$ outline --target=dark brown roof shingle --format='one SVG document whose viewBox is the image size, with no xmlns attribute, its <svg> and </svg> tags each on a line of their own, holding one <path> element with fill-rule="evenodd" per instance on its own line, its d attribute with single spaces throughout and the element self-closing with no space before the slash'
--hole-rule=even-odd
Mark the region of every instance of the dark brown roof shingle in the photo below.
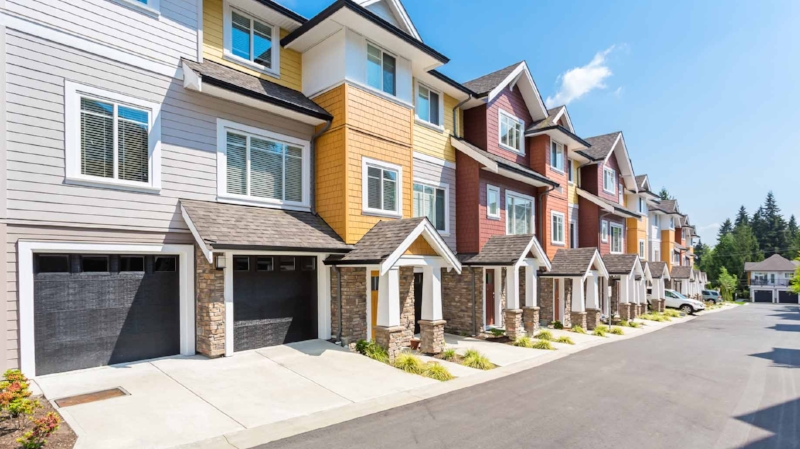
<svg viewBox="0 0 800 449">
<path fill-rule="evenodd" d="M 374 226 L 354 245 L 353 250 L 335 262 L 340 264 L 370 262 L 379 263 L 398 248 L 414 229 L 427 218 L 423 217 L 411 218 L 392 220 L 384 220 L 379 222 Z"/>
<path fill-rule="evenodd" d="M 654 279 L 658 279 L 663 277 L 664 268 L 667 264 L 663 262 L 648 262 L 650 268 L 651 274 Z"/>
<path fill-rule="evenodd" d="M 583 276 L 589 270 L 592 259 L 597 252 L 596 248 L 576 248 L 574 249 L 559 249 L 551 262 L 551 270 L 541 276 Z"/>
<path fill-rule="evenodd" d="M 637 260 L 638 256 L 634 254 L 608 254 L 602 257 L 604 263 L 610 275 L 626 275 L 631 273 Z"/>
<path fill-rule="evenodd" d="M 797 268 L 797 263 L 787 259 L 778 254 L 775 254 L 765 260 L 760 262 L 745 262 L 745 271 L 793 271 Z"/>
<path fill-rule="evenodd" d="M 621 132 L 620 131 L 599 136 L 591 137 L 585 139 L 592 147 L 581 151 L 596 161 L 599 160 L 604 160 L 611 152 Z"/>
<path fill-rule="evenodd" d="M 472 256 L 463 263 L 466 265 L 511 265 L 515 263 L 523 256 L 523 252 L 535 237 L 534 235 L 497 235 L 491 237 L 484 246 L 479 254 Z M 529 257 L 535 257 L 532 253 Z"/>
<path fill-rule="evenodd" d="M 692 268 L 688 266 L 673 266 L 671 273 L 671 278 L 676 279 L 690 279 L 692 272 Z"/>
<path fill-rule="evenodd" d="M 503 82 L 522 62 L 521 61 L 507 67 L 464 83 L 463 85 L 480 96 L 482 96 L 488 93 Z"/>
</svg>

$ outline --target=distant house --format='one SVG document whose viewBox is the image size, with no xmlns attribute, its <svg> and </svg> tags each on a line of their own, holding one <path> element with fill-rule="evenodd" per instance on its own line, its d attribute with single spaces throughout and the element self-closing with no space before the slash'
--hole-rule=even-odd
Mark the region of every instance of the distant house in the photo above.
<svg viewBox="0 0 800 449">
<path fill-rule="evenodd" d="M 752 302 L 793 303 L 798 303 L 798 295 L 789 291 L 790 280 L 800 261 L 791 261 L 777 254 L 776 254 L 761 262 L 746 262 L 744 268 L 750 289 Z"/>
</svg>

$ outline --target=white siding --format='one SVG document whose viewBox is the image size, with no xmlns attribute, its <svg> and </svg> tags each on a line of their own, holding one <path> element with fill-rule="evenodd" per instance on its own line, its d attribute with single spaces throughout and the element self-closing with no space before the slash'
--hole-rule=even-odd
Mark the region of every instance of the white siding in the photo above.
<svg viewBox="0 0 800 449">
<path fill-rule="evenodd" d="M 455 169 L 419 159 L 414 158 L 413 163 L 413 180 L 426 181 L 436 184 L 447 184 L 449 188 L 449 227 L 449 236 L 441 236 L 454 253 L 456 250 L 456 186 Z"/>
</svg>

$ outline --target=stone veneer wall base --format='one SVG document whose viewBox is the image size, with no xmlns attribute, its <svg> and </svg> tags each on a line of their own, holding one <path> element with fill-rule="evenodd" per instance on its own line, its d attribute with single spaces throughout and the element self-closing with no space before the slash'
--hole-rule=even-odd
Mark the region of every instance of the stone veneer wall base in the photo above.
<svg viewBox="0 0 800 449">
<path fill-rule="evenodd" d="M 515 342 L 521 336 L 525 335 L 525 330 L 523 326 L 522 319 L 523 309 L 506 309 L 503 311 L 506 336 Z"/>
<path fill-rule="evenodd" d="M 224 291 L 224 271 L 216 269 L 214 265 L 207 260 L 200 249 L 195 245 L 196 289 L 196 351 L 201 354 L 213 358 L 225 355 L 225 314 Z"/>
<path fill-rule="evenodd" d="M 393 363 L 396 357 L 406 346 L 404 343 L 405 338 L 404 333 L 407 329 L 403 326 L 394 326 L 392 327 L 376 326 L 375 331 L 375 342 L 380 346 L 387 350 L 390 363 Z"/>
<path fill-rule="evenodd" d="M 574 312 L 574 311 L 570 313 L 571 323 L 572 326 L 578 325 L 584 329 L 588 328 L 587 327 L 587 312 Z"/>
<path fill-rule="evenodd" d="M 590 330 L 594 330 L 600 323 L 601 311 L 598 309 L 586 309 L 586 325 L 585 329 Z"/>
<path fill-rule="evenodd" d="M 538 332 L 540 325 L 540 307 L 523 307 L 523 322 L 526 333 L 530 336 L 534 336 Z"/>
<path fill-rule="evenodd" d="M 427 354 L 439 354 L 444 350 L 445 344 L 444 332 L 446 321 L 444 320 L 437 320 L 433 321 L 427 320 L 420 320 L 418 322 L 420 326 L 420 351 Z"/>
<path fill-rule="evenodd" d="M 628 321 L 632 319 L 632 304 L 628 303 L 623 303 L 619 304 L 619 315 L 622 320 Z"/>
</svg>

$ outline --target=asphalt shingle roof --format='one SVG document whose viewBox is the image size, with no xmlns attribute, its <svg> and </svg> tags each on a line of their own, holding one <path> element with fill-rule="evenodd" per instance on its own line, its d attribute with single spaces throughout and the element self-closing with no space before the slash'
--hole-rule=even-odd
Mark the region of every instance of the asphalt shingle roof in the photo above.
<svg viewBox="0 0 800 449">
<path fill-rule="evenodd" d="M 479 148 L 463 139 L 451 136 L 451 139 L 454 139 L 467 146 L 472 150 L 496 162 L 504 168 L 540 182 L 548 184 L 555 187 L 560 186 L 557 182 L 550 179 L 529 168 L 517 163 L 501 157 Z"/>
<path fill-rule="evenodd" d="M 637 175 L 635 178 L 637 189 L 641 191 L 643 190 L 646 191 L 644 184 L 647 177 L 647 175 Z"/>
<path fill-rule="evenodd" d="M 616 141 L 621 132 L 614 132 L 612 133 L 599 136 L 591 137 L 585 139 L 592 147 L 581 151 L 594 160 L 604 160 L 611 152 Z"/>
<path fill-rule="evenodd" d="M 588 270 L 593 257 L 597 251 L 595 248 L 576 248 L 574 249 L 559 249 L 551 262 L 551 270 L 541 275 L 543 276 L 583 276 Z"/>
<path fill-rule="evenodd" d="M 634 267 L 638 256 L 634 254 L 608 254 L 602 257 L 604 263 L 610 275 L 625 275 L 630 274 Z"/>
<path fill-rule="evenodd" d="M 673 266 L 671 273 L 671 278 L 676 279 L 690 279 L 692 272 L 692 268 L 688 266 Z"/>
<path fill-rule="evenodd" d="M 472 256 L 464 262 L 467 265 L 511 265 L 517 262 L 521 257 L 524 250 L 535 236 L 531 235 L 497 235 L 491 237 L 484 246 L 479 254 Z M 531 254 L 529 257 L 536 257 Z"/>
<path fill-rule="evenodd" d="M 336 252 L 344 252 L 351 249 L 322 218 L 309 212 L 294 211 L 182 199 L 180 203 L 187 214 L 200 237 L 210 250 L 241 248 L 266 249 L 321 250 Z"/>
<path fill-rule="evenodd" d="M 522 62 L 521 61 L 507 67 L 464 83 L 463 85 L 480 96 L 482 96 L 488 93 L 503 82 Z"/>
<path fill-rule="evenodd" d="M 652 277 L 655 279 L 660 279 L 663 275 L 665 265 L 666 267 L 666 262 L 648 262 Z"/>
<path fill-rule="evenodd" d="M 679 213 L 677 207 L 677 200 L 671 199 L 661 200 L 658 206 L 655 206 L 654 208 L 670 214 L 675 214 Z"/>
<path fill-rule="evenodd" d="M 384 220 L 379 222 L 374 226 L 354 245 L 353 250 L 337 261 L 341 263 L 370 262 L 380 263 L 382 261 L 398 248 L 414 229 L 427 218 L 423 217 L 411 218 L 392 220 Z"/>
<path fill-rule="evenodd" d="M 548 116 L 544 119 L 534 123 L 525 131 L 528 132 L 536 131 L 538 130 L 556 126 L 558 125 L 555 119 L 561 109 L 562 109 L 566 106 L 561 106 L 547 110 Z"/>
<path fill-rule="evenodd" d="M 745 262 L 745 271 L 794 271 L 798 266 L 797 262 L 789 260 L 778 254 L 774 254 L 774 255 L 761 262 Z"/>
<path fill-rule="evenodd" d="M 253 97 L 308 115 L 325 120 L 333 119 L 331 114 L 300 92 L 260 78 L 211 61 L 205 61 L 201 63 L 194 62 L 186 59 L 182 59 L 183 63 L 201 76 L 204 82 Z"/>
</svg>

